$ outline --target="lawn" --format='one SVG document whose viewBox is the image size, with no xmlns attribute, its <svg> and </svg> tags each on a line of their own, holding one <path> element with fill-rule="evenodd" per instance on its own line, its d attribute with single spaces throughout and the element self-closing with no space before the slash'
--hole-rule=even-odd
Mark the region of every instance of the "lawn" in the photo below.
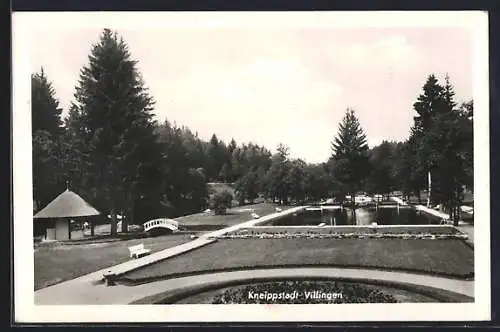
<svg viewBox="0 0 500 332">
<path fill-rule="evenodd" d="M 257 267 L 295 266 L 304 265 L 378 268 L 424 272 L 465 278 L 473 276 L 474 266 L 474 258 L 473 251 L 462 240 L 422 240 L 400 239 L 247 239 L 230 239 L 218 241 L 202 248 L 131 272 L 123 276 L 127 279 L 137 281 L 164 277 L 169 275 L 194 273 L 203 271 Z"/>
<path fill-rule="evenodd" d="M 105 242 L 89 244 L 70 244 L 47 247 L 41 247 L 35 250 L 34 255 L 34 268 L 35 290 L 49 286 L 60 282 L 78 277 L 101 269 L 119 264 L 129 260 L 129 254 L 128 247 L 138 244 L 144 243 L 145 247 L 155 252 L 190 241 L 189 235 L 168 235 L 159 237 L 138 239 L 125 241 Z"/>
<path fill-rule="evenodd" d="M 176 218 L 180 225 L 188 226 L 188 228 L 197 226 L 210 225 L 216 225 L 222 227 L 230 226 L 251 220 L 252 220 L 251 213 L 254 212 L 261 216 L 275 213 L 275 209 L 278 205 L 267 203 L 259 203 L 261 204 L 256 204 L 241 206 L 237 206 L 227 210 L 227 215 L 215 215 L 212 213 L 200 213 Z M 285 210 L 290 207 L 280 207 L 281 209 Z"/>
<path fill-rule="evenodd" d="M 35 267 L 35 290 L 42 288 L 89 273 L 125 262 L 129 259 L 128 247 L 141 243 L 154 252 L 175 246 L 191 240 L 187 234 L 177 234 L 158 237 L 108 242 L 99 242 L 87 244 L 65 244 L 51 247 L 43 246 L 36 249 L 34 253 Z M 250 213 L 254 211 L 262 216 L 275 212 L 275 205 L 264 203 L 233 208 L 229 210 L 227 215 L 218 216 L 201 213 L 182 217 L 176 219 L 182 224 L 197 227 L 203 231 L 209 230 L 207 225 L 211 225 L 215 228 L 220 228 L 251 220 Z M 106 234 L 108 225 L 100 225 L 99 234 Z"/>
</svg>

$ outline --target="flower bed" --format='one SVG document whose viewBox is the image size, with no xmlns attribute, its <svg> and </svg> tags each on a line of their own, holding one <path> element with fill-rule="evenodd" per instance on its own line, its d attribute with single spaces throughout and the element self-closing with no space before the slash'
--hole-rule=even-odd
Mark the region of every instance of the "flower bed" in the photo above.
<svg viewBox="0 0 500 332">
<path fill-rule="evenodd" d="M 366 238 L 387 239 L 408 239 L 431 240 L 456 239 L 466 240 L 468 238 L 467 234 L 462 233 L 446 234 L 422 233 L 360 233 L 356 232 L 352 233 L 324 233 L 309 231 L 311 232 L 297 232 L 293 233 L 283 232 L 267 232 L 249 233 L 247 230 L 242 232 L 235 232 L 231 234 L 226 234 L 218 236 L 217 238 L 222 239 L 270 239 L 305 238 L 309 239 L 318 238 L 347 239 L 362 239 Z"/>
<path fill-rule="evenodd" d="M 347 283 L 331 281 L 330 282 L 306 281 L 278 281 L 270 283 L 253 284 L 230 288 L 213 296 L 211 300 L 212 304 L 322 304 L 345 303 L 397 303 L 398 301 L 396 297 L 380 290 L 379 287 L 360 284 Z"/>
<path fill-rule="evenodd" d="M 257 233 L 313 233 L 330 234 L 334 233 L 338 234 L 353 233 L 371 233 L 394 234 L 408 233 L 409 234 L 420 234 L 424 233 L 439 234 L 452 234 L 461 232 L 458 229 L 452 226 L 445 225 L 441 226 L 434 225 L 412 226 L 408 225 L 386 226 L 377 225 L 377 226 L 366 225 L 360 226 L 331 226 L 327 225 L 323 227 L 311 226 L 257 226 L 242 228 L 232 233 L 244 233 L 244 232 L 256 234 Z"/>
</svg>

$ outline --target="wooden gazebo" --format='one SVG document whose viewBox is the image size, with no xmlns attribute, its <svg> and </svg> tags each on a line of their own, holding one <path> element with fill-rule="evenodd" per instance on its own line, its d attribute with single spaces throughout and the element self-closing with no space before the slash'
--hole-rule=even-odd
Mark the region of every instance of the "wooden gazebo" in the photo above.
<svg viewBox="0 0 500 332">
<path fill-rule="evenodd" d="M 74 218 L 99 215 L 101 213 L 98 211 L 78 195 L 67 188 L 65 191 L 58 196 L 44 208 L 34 215 L 33 219 L 56 219 L 55 225 L 49 226 L 46 230 L 46 238 L 49 240 L 66 240 L 71 239 L 71 219 Z"/>
</svg>

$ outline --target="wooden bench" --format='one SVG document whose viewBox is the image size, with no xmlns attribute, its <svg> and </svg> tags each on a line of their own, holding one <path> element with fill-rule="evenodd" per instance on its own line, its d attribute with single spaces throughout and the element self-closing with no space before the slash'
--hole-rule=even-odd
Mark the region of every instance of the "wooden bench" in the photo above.
<svg viewBox="0 0 500 332">
<path fill-rule="evenodd" d="M 151 253 L 151 250 L 149 249 L 145 249 L 144 245 L 142 242 L 141 244 L 129 247 L 130 257 L 133 258 L 139 258 L 139 257 L 147 255 Z"/>
</svg>

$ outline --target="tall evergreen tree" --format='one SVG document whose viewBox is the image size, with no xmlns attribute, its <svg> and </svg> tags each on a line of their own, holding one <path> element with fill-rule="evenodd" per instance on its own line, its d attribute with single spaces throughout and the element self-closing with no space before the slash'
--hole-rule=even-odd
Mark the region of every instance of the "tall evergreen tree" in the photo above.
<svg viewBox="0 0 500 332">
<path fill-rule="evenodd" d="M 433 197 L 433 175 L 436 166 L 432 159 L 429 157 L 432 152 L 432 145 L 426 144 L 422 142 L 432 123 L 433 118 L 438 114 L 444 112 L 446 107 L 443 97 L 444 89 L 439 83 L 435 75 L 431 74 L 428 77 L 423 87 L 423 93 L 419 95 L 417 102 L 415 102 L 413 106 L 418 115 L 414 119 L 414 125 L 412 129 L 412 136 L 417 142 L 418 147 L 417 152 L 419 156 L 417 160 L 420 164 L 418 168 L 419 170 L 423 170 L 427 176 L 427 183 L 428 197 L 427 206 L 431 204 Z"/>
<path fill-rule="evenodd" d="M 455 93 L 448 75 L 446 75 L 444 86 L 440 85 L 435 77 L 431 74 L 423 88 L 423 93 L 413 107 L 418 114 L 415 118 L 414 130 L 411 137 L 416 145 L 415 162 L 418 171 L 427 173 L 428 183 L 428 199 L 427 204 L 440 204 L 442 208 L 447 209 L 456 225 L 460 217 L 460 206 L 463 195 L 463 187 L 470 183 L 472 147 L 472 108 L 468 111 L 466 106 L 457 109 L 457 104 L 454 99 Z"/>
<path fill-rule="evenodd" d="M 227 152 L 227 149 L 224 142 L 218 139 L 215 133 L 211 137 L 209 144 L 209 148 L 208 153 L 210 159 L 209 178 L 215 181 L 219 180 L 223 180 L 221 172 L 223 165 L 230 161 L 230 156 Z"/>
<path fill-rule="evenodd" d="M 368 157 L 368 148 L 366 136 L 353 109 L 348 108 L 340 124 L 338 133 L 331 145 L 332 149 L 333 175 L 336 181 L 340 183 L 351 197 L 351 203 L 354 211 L 355 206 L 354 199 L 356 192 L 360 190 L 363 186 L 364 182 L 368 176 L 370 171 Z"/>
<path fill-rule="evenodd" d="M 167 214 L 172 217 L 199 211 L 207 205 L 208 193 L 206 185 L 206 175 L 202 167 L 196 167 L 196 163 L 190 158 L 193 156 L 190 152 L 185 140 L 186 130 L 170 124 L 169 121 L 165 121 L 162 125 L 158 127 L 159 141 L 161 143 L 164 166 L 162 170 L 164 187 L 163 188 L 164 196 L 162 199 L 163 204 L 168 208 Z M 200 147 L 194 146 L 196 151 Z"/>
<path fill-rule="evenodd" d="M 454 90 L 448 76 L 446 76 L 442 94 L 443 106 L 441 110 L 433 117 L 432 123 L 424 137 L 423 144 L 427 149 L 431 151 L 427 156 L 430 162 L 434 167 L 435 188 L 432 193 L 431 200 L 440 204 L 449 211 L 450 219 L 454 220 L 456 226 L 460 218 L 460 206 L 463 199 L 463 186 L 468 184 L 468 176 L 467 172 L 469 164 L 469 157 L 472 153 L 472 146 L 473 142 L 472 131 L 472 123 L 464 113 L 456 108 L 457 104 L 454 100 Z"/>
<path fill-rule="evenodd" d="M 93 186 L 106 195 L 112 219 L 112 234 L 116 234 L 116 212 L 126 210 L 129 221 L 134 214 L 134 203 L 146 196 L 155 197 L 160 194 L 161 181 L 159 169 L 162 160 L 154 130 L 155 125 L 151 113 L 154 103 L 136 67 L 136 61 L 132 60 L 128 46 L 122 38 L 108 29 L 104 29 L 98 43 L 94 44 L 89 55 L 89 63 L 82 68 L 75 95 L 75 104 L 81 116 L 82 139 L 91 149 L 89 153 L 90 166 L 89 174 L 92 178 Z M 127 231 L 127 222 L 122 222 L 122 231 Z"/>
<path fill-rule="evenodd" d="M 237 149 L 237 144 L 233 137 L 227 147 L 227 149 L 225 159 L 225 163 L 222 168 L 221 171 L 222 180 L 226 182 L 233 182 L 236 180 L 235 176 L 235 172 L 233 162 L 233 154 L 236 149 Z"/>
<path fill-rule="evenodd" d="M 33 190 L 33 198 L 36 211 L 49 203 L 54 197 L 62 191 L 64 187 L 65 179 L 61 174 L 60 150 L 59 137 L 63 132 L 61 116 L 62 109 L 59 106 L 55 90 L 45 73 L 42 67 L 39 73 L 32 74 L 31 79 L 32 132 Z"/>
<path fill-rule="evenodd" d="M 237 148 L 237 144 L 235 140 L 233 139 L 235 138 L 232 138 L 229 145 L 228 146 L 228 151 L 231 155 L 236 148 Z"/>
<path fill-rule="evenodd" d="M 414 119 L 415 122 L 413 131 L 417 136 L 429 128 L 432 120 L 432 116 L 434 115 L 443 109 L 443 87 L 438 82 L 437 78 L 433 74 L 428 76 L 427 80 L 423 87 L 423 93 L 419 95 L 418 99 L 413 106 L 418 115 Z"/>
<path fill-rule="evenodd" d="M 58 144 L 47 131 L 38 130 L 32 137 L 33 169 L 33 198 L 35 205 L 35 210 L 38 210 L 42 208 L 58 195 L 62 191 L 64 184 L 64 178 L 61 177 L 60 172 L 60 166 L 58 156 Z"/>
<path fill-rule="evenodd" d="M 59 102 L 56 97 L 56 93 L 52 83 L 48 79 L 42 67 L 39 73 L 32 74 L 31 79 L 32 88 L 31 89 L 32 123 L 32 134 L 39 130 L 42 130 L 47 132 L 54 137 L 58 137 L 63 132 L 61 115 L 62 110 L 59 106 Z"/>
</svg>

